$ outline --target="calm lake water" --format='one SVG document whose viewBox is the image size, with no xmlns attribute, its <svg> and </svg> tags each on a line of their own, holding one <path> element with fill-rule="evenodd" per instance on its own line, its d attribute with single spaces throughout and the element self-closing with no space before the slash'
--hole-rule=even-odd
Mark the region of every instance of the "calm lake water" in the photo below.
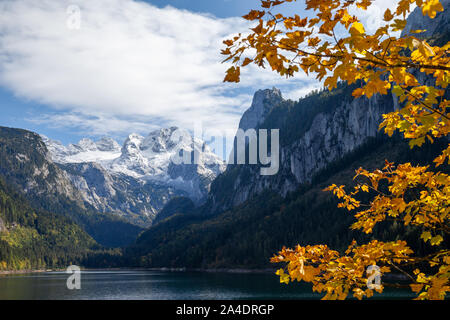
<svg viewBox="0 0 450 320">
<path fill-rule="evenodd" d="M 67 290 L 66 282 L 69 275 L 63 272 L 54 272 L 31 274 L 0 276 L 0 300 L 10 299 L 43 300 L 59 300 L 74 299 L 79 300 L 94 299 L 109 300 L 113 299 L 126 300 L 189 300 L 215 299 L 219 300 L 260 299 L 318 299 L 322 296 L 314 293 L 307 284 L 296 283 L 288 285 L 280 284 L 277 276 L 273 274 L 244 274 L 185 272 L 127 271 L 81 271 L 81 290 Z M 411 292 L 386 290 L 382 295 L 375 296 L 382 299 L 411 299 Z"/>
</svg>

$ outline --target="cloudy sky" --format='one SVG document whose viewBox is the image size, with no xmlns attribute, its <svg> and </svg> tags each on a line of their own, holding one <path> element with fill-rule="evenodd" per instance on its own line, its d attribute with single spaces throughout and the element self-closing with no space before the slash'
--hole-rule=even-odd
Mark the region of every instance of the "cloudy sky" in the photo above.
<svg viewBox="0 0 450 320">
<path fill-rule="evenodd" d="M 267 71 L 251 67 L 244 72 L 241 84 L 226 84 L 222 82 L 227 65 L 221 63 L 222 40 L 249 27 L 240 16 L 259 6 L 259 0 L 69 0 L 0 0 L 0 125 L 29 129 L 66 143 L 78 141 L 82 137 L 96 138 L 107 135 L 122 141 L 130 132 L 145 134 L 154 129 L 174 125 L 189 129 L 199 122 L 206 128 L 235 129 L 242 114 L 250 105 L 255 90 L 277 86 L 286 98 L 297 99 L 321 85 L 314 80 L 303 75 L 287 80 Z M 385 8 L 394 6 L 396 1 L 377 0 L 371 10 L 364 15 L 365 23 L 375 28 L 380 22 Z M 298 1 L 285 9 L 303 13 L 304 1 Z"/>
</svg>

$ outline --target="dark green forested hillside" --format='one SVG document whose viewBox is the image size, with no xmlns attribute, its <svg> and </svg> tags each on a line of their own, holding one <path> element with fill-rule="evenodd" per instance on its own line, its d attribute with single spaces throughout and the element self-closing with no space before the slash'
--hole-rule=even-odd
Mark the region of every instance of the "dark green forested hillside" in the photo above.
<svg viewBox="0 0 450 320">
<path fill-rule="evenodd" d="M 126 250 L 124 263 L 129 265 L 151 267 L 231 268 L 259 268 L 271 266 L 268 259 L 284 245 L 288 246 L 325 243 L 342 251 L 352 240 L 365 241 L 370 239 L 358 231 L 351 231 L 349 227 L 354 217 L 346 211 L 337 208 L 337 201 L 328 193 L 321 190 L 332 183 L 351 185 L 355 169 L 362 166 L 368 169 L 383 166 L 384 160 L 397 161 L 428 162 L 438 151 L 444 145 L 439 143 L 410 150 L 405 142 L 380 138 L 372 140 L 348 156 L 319 173 L 311 184 L 303 186 L 283 199 L 275 193 L 266 192 L 233 209 L 213 217 L 206 217 L 201 214 L 201 207 L 196 214 L 183 214 L 175 215 L 145 232 L 139 237 L 136 245 Z M 418 231 L 413 229 L 406 229 L 401 225 L 381 225 L 374 232 L 373 237 L 385 240 L 399 238 L 405 239 L 415 249 L 421 251 L 427 250 L 419 240 Z"/>
<path fill-rule="evenodd" d="M 175 197 L 168 202 L 165 206 L 157 215 L 153 222 L 153 226 L 154 225 L 178 213 L 181 214 L 191 214 L 195 212 L 195 205 L 191 199 L 184 197 Z"/>
<path fill-rule="evenodd" d="M 92 238 L 70 219 L 56 214 L 41 210 L 35 210 L 28 204 L 26 199 L 6 185 L 0 177 L 0 270 L 29 269 L 61 267 L 66 267 L 74 263 L 79 263 L 91 250 L 99 248 L 97 244 Z"/>
</svg>

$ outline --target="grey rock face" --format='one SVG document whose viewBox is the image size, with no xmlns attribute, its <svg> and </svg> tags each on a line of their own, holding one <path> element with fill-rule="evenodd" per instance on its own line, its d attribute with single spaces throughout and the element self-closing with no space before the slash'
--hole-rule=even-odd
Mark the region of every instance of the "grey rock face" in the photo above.
<svg viewBox="0 0 450 320">
<path fill-rule="evenodd" d="M 279 103 L 283 101 L 280 89 L 272 88 L 272 89 L 258 90 L 254 95 L 251 107 L 244 113 L 241 119 L 239 124 L 239 128 L 243 129 L 244 131 L 250 128 L 256 128 L 265 118 L 271 109 Z"/>
<path fill-rule="evenodd" d="M 70 179 L 82 195 L 84 200 L 97 210 L 101 212 L 115 213 L 140 226 L 147 227 L 151 224 L 157 212 L 159 212 L 169 200 L 175 196 L 185 196 L 186 193 L 164 185 L 153 184 L 148 182 L 144 182 L 129 176 L 121 174 L 111 173 L 106 170 L 100 165 L 96 163 L 72 163 L 58 165 L 68 174 Z"/>
<path fill-rule="evenodd" d="M 96 142 L 96 146 L 99 151 L 107 152 L 110 151 L 119 151 L 121 148 L 121 146 L 114 140 L 111 138 L 105 137 L 100 140 Z"/>
<path fill-rule="evenodd" d="M 362 98 L 356 99 L 349 104 L 343 104 L 336 109 L 333 113 L 327 114 L 320 114 L 316 116 L 311 127 L 302 138 L 286 148 L 282 148 L 282 153 L 281 157 L 285 166 L 290 166 L 290 171 L 295 177 L 297 182 L 301 183 L 309 181 L 314 174 L 325 167 L 329 163 L 341 158 L 346 154 L 354 150 L 365 142 L 369 137 L 373 137 L 377 134 L 379 125 L 382 119 L 382 114 L 393 111 L 393 102 L 390 98 L 386 99 L 378 95 L 370 99 Z"/>
<path fill-rule="evenodd" d="M 225 190 L 212 191 L 210 195 L 210 200 L 213 205 L 213 212 L 225 210 L 240 204 L 265 190 L 272 190 L 284 196 L 289 192 L 295 190 L 299 185 L 310 181 L 314 175 L 331 163 L 341 158 L 366 142 L 369 137 L 375 137 L 383 114 L 393 111 L 395 106 L 394 99 L 391 95 L 384 96 L 376 95 L 369 99 L 363 97 L 348 102 L 341 102 L 337 100 L 334 109 L 330 112 L 317 113 L 310 126 L 300 138 L 286 145 L 280 144 L 280 168 L 278 174 L 271 176 L 260 175 L 259 166 L 245 165 L 240 169 L 238 165 L 228 167 L 225 173 L 233 176 L 232 170 L 240 170 L 238 175 L 234 178 L 231 196 L 224 200 L 219 194 Z M 262 123 L 265 119 L 259 119 L 258 123 Z M 280 127 L 280 132 L 284 129 Z"/>
</svg>

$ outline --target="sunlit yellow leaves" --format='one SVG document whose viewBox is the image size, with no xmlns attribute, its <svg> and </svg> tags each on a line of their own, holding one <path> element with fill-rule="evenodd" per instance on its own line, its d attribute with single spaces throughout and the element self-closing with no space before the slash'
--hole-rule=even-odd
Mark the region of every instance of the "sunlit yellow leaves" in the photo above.
<svg viewBox="0 0 450 320">
<path fill-rule="evenodd" d="M 427 41 L 419 41 L 421 42 L 417 42 L 416 48 L 417 46 L 419 48 L 411 53 L 411 58 L 415 61 L 425 61 L 430 57 L 434 55 L 435 55 L 435 53 L 431 47 L 425 42 Z"/>
<path fill-rule="evenodd" d="M 443 241 L 443 237 L 441 235 L 437 235 L 437 236 L 431 238 L 430 240 L 430 244 L 434 246 L 438 245 Z"/>
<path fill-rule="evenodd" d="M 223 43 L 228 46 L 232 46 L 234 42 L 232 41 L 234 40 L 224 40 Z M 226 51 L 229 52 L 229 51 L 230 50 Z M 227 49 L 229 49 L 228 47 Z"/>
<path fill-rule="evenodd" d="M 362 88 L 359 88 L 355 89 L 352 93 L 353 96 L 357 98 L 358 97 L 360 97 L 364 95 L 365 90 Z"/>
<path fill-rule="evenodd" d="M 450 165 L 450 144 L 449 147 L 442 152 L 442 154 L 437 157 L 434 161 L 435 162 L 437 167 L 445 163 L 446 159 Z"/>
<path fill-rule="evenodd" d="M 344 10 L 341 10 L 340 20 L 342 25 L 344 25 L 347 30 L 351 24 L 357 21 L 355 17 L 354 17 L 349 14 L 348 13 L 346 9 L 342 9 Z"/>
<path fill-rule="evenodd" d="M 437 12 L 439 12 L 443 11 L 443 7 L 439 0 L 426 0 L 428 1 L 423 1 L 425 2 L 422 8 L 422 11 L 424 15 L 428 15 L 430 18 L 434 18 L 436 16 Z"/>
<path fill-rule="evenodd" d="M 427 231 L 425 233 L 424 231 L 421 235 L 421 240 L 422 238 L 425 242 L 431 239 L 432 237 L 431 232 Z"/>
<path fill-rule="evenodd" d="M 365 33 L 365 30 L 363 25 L 359 22 L 354 22 L 351 27 L 350 29 L 350 33 L 353 35 L 360 35 Z"/>
<path fill-rule="evenodd" d="M 404 90 L 400 87 L 402 86 L 397 85 L 396 84 L 393 88 L 392 92 L 398 97 L 400 97 L 404 92 Z"/>
<path fill-rule="evenodd" d="M 290 280 L 290 278 L 289 274 L 284 273 L 284 269 L 280 269 L 276 272 L 277 273 L 275 274 L 280 276 L 280 283 L 282 283 L 289 284 Z"/>
<path fill-rule="evenodd" d="M 331 250 L 326 246 L 322 245 L 310 246 L 303 247 L 298 245 L 295 250 L 283 248 L 271 261 L 274 263 L 286 263 L 288 273 L 283 269 L 279 269 L 276 274 L 280 276 L 280 281 L 284 283 L 288 281 L 303 281 L 312 283 L 314 292 L 325 293 L 323 299 L 345 299 L 352 290 L 353 296 L 361 298 L 365 297 L 370 298 L 373 294 L 373 290 L 367 288 L 368 267 L 374 265 L 376 261 L 388 261 L 388 265 L 381 266 L 378 270 L 380 276 L 391 271 L 389 264 L 409 261 L 412 251 L 404 241 L 384 242 L 374 240 L 364 245 L 358 246 L 354 240 L 342 257 L 338 252 Z M 381 293 L 383 290 L 383 285 L 375 290 Z"/>
<path fill-rule="evenodd" d="M 312 47 L 316 47 L 320 42 L 321 40 L 317 37 L 313 38 L 308 39 L 308 46 Z"/>
<path fill-rule="evenodd" d="M 398 5 L 396 11 L 396 15 L 400 16 L 401 15 L 405 16 L 407 12 L 411 11 L 410 10 L 411 2 L 410 0 L 400 0 L 398 3 Z"/>
<path fill-rule="evenodd" d="M 346 192 L 344 186 L 332 185 L 324 190 L 331 191 L 342 201 L 337 206 L 351 210 L 361 207 L 361 202 L 355 198 L 359 191 L 367 192 L 370 188 L 378 194 L 372 200 L 368 209 L 355 213 L 357 220 L 352 226 L 353 229 L 360 229 L 366 233 L 371 233 L 376 224 L 384 220 L 388 216 L 402 222 L 406 225 L 419 225 L 429 228 L 439 228 L 441 221 L 448 221 L 450 212 L 450 178 L 447 174 L 429 172 L 427 167 L 419 166 L 413 166 L 408 163 L 396 166 L 386 161 L 385 169 L 372 172 L 359 168 L 355 178 L 364 177 L 368 179 L 369 184 L 362 184 L 355 187 L 355 191 L 351 193 Z M 417 199 L 405 201 L 404 195 L 418 187 L 428 187 L 427 191 L 422 191 Z M 422 240 L 427 241 L 433 239 L 428 230 L 422 234 Z M 388 183 L 387 187 L 388 193 L 379 189 L 380 180 Z M 434 239 L 432 245 L 438 245 L 444 240 L 438 235 Z"/>
<path fill-rule="evenodd" d="M 383 80 L 379 78 L 374 78 L 366 83 L 366 84 L 361 90 L 359 93 L 361 93 L 361 95 L 364 95 L 370 98 L 375 94 L 379 93 L 380 94 L 387 94 L 387 92 L 391 87 L 391 83 L 387 81 Z"/>
<path fill-rule="evenodd" d="M 268 1 L 262 0 L 261 3 L 261 7 L 264 8 L 270 8 L 272 4 L 272 1 Z"/>
<path fill-rule="evenodd" d="M 431 286 L 428 290 L 427 292 L 428 296 L 427 298 L 431 300 L 442 300 L 446 297 L 446 292 L 449 291 L 448 280 L 449 279 L 441 278 L 435 278 L 431 280 Z"/>
<path fill-rule="evenodd" d="M 446 137 L 450 134 L 450 103 L 445 90 L 450 82 L 450 42 L 440 47 L 419 38 L 421 30 L 411 30 L 401 37 L 393 36 L 406 27 L 406 18 L 415 4 L 427 17 L 434 18 L 443 8 L 439 0 L 399 0 L 395 10 L 386 9 L 381 24 L 375 32 L 365 29 L 360 19 L 348 12 L 359 12 L 354 8 L 367 9 L 373 1 L 369 0 L 342 1 L 338 0 L 305 0 L 306 8 L 312 12 L 306 19 L 294 14 L 288 16 L 276 11 L 277 6 L 294 0 L 262 0 L 260 10 L 253 10 L 243 17 L 253 23 L 248 33 L 238 35 L 224 41 L 226 48 L 221 51 L 230 65 L 224 81 L 239 82 L 241 69 L 253 64 L 259 67 L 270 65 L 271 69 L 282 76 L 291 77 L 300 70 L 315 77 L 331 90 L 341 81 L 358 86 L 352 93 L 354 98 L 393 94 L 396 100 L 396 109 L 384 115 L 379 128 L 391 137 L 397 131 L 414 147 Z M 286 264 L 286 268 L 277 271 L 281 282 L 304 281 L 313 283 L 313 290 L 324 294 L 324 299 L 344 299 L 350 295 L 359 299 L 372 296 L 374 292 L 366 287 L 366 268 L 370 265 L 380 265 L 383 274 L 391 268 L 402 271 L 401 264 L 415 265 L 426 262 L 431 269 L 427 275 L 419 270 L 412 277 L 411 290 L 418 294 L 418 299 L 442 299 L 449 290 L 450 260 L 449 251 L 441 250 L 449 234 L 450 200 L 450 178 L 448 174 L 437 171 L 435 167 L 446 168 L 444 164 L 450 164 L 450 144 L 434 161 L 433 166 L 420 166 L 407 163 L 397 165 L 386 161 L 384 169 L 370 171 L 359 168 L 352 187 L 332 185 L 324 190 L 332 192 L 339 200 L 338 206 L 352 212 L 356 220 L 350 227 L 371 234 L 382 221 L 384 225 L 393 221 L 398 225 L 421 230 L 420 238 L 429 249 L 435 251 L 426 257 L 412 257 L 413 252 L 404 241 L 384 243 L 375 240 L 359 247 L 354 241 L 343 255 L 323 245 L 311 246 L 298 246 L 294 249 L 283 248 L 270 262 Z"/>
<path fill-rule="evenodd" d="M 416 293 L 418 293 L 423 289 L 424 285 L 425 284 L 411 284 L 410 286 L 412 291 Z"/>
<path fill-rule="evenodd" d="M 427 276 L 417 268 L 414 272 L 416 276 L 416 283 L 410 285 L 412 290 L 417 293 L 421 292 L 416 299 L 422 300 L 426 299 L 433 300 L 442 300 L 446 297 L 446 293 L 450 291 L 448 275 L 449 269 L 448 264 L 446 265 L 442 265 L 437 273 L 431 276 Z M 447 253 L 447 257 L 448 257 L 448 250 Z M 420 291 L 424 290 L 423 292 Z"/>
<path fill-rule="evenodd" d="M 249 58 L 245 58 L 242 64 L 243 68 L 244 67 L 252 62 L 253 62 L 253 60 Z"/>
</svg>

